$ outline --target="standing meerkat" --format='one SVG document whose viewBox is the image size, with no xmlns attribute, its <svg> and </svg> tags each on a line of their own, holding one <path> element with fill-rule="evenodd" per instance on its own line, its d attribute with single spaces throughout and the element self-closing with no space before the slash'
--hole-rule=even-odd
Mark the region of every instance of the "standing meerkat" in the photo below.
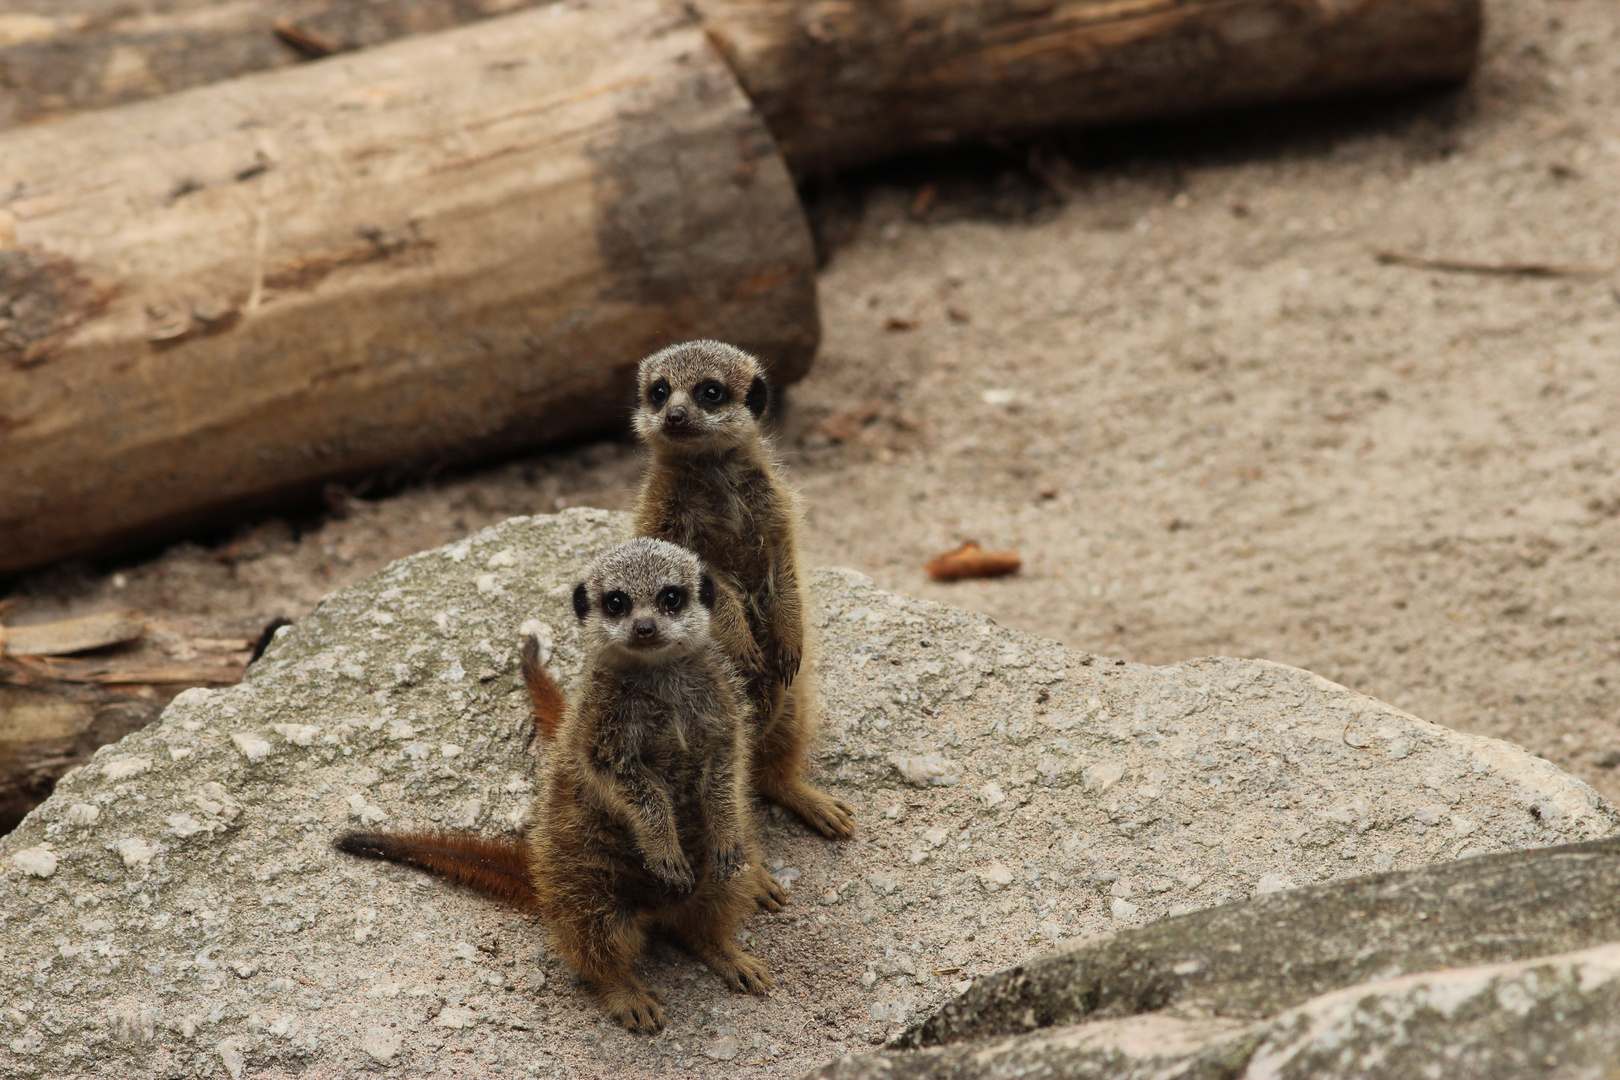
<svg viewBox="0 0 1620 1080">
<path fill-rule="evenodd" d="M 661 999 L 637 979 L 632 970 L 650 931 L 663 931 L 683 944 L 735 989 L 763 995 L 773 984 L 763 965 L 731 940 L 742 920 L 758 906 L 777 910 L 786 895 L 765 870 L 746 804 L 747 706 L 740 678 L 709 628 L 715 585 L 696 556 L 670 543 L 642 538 L 620 544 L 597 560 L 574 592 L 573 604 L 584 629 L 587 666 L 564 708 L 524 840 L 504 841 L 439 832 L 345 834 L 335 844 L 351 854 L 413 864 L 540 915 L 558 952 L 594 988 L 608 1014 L 634 1032 L 654 1033 L 665 1025 Z"/>
<path fill-rule="evenodd" d="M 802 681 L 794 685 L 808 648 L 797 536 L 800 515 L 796 493 L 787 485 L 761 420 L 771 396 L 760 363 L 748 353 L 717 341 L 695 341 L 664 349 L 645 358 L 639 366 L 635 429 L 652 453 L 634 512 L 636 534 L 668 541 L 697 552 L 717 582 L 713 632 L 742 674 L 752 710 L 750 748 L 754 786 L 768 799 L 790 809 L 828 838 L 852 836 L 854 810 L 845 802 L 818 790 L 803 780 L 804 755 L 814 733 L 812 694 Z"/>
</svg>

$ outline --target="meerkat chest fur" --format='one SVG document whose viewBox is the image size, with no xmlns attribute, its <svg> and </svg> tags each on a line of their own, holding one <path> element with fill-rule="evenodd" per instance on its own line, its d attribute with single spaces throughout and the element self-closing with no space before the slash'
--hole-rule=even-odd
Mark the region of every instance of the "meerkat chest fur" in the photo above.
<svg viewBox="0 0 1620 1080">
<path fill-rule="evenodd" d="M 791 510 L 783 486 L 773 467 L 759 455 L 740 451 L 660 462 L 661 483 L 648 492 L 648 517 L 656 517 L 659 536 L 696 551 L 714 571 L 729 577 L 750 595 L 768 586 L 772 575 L 775 543 L 789 526 Z"/>
</svg>

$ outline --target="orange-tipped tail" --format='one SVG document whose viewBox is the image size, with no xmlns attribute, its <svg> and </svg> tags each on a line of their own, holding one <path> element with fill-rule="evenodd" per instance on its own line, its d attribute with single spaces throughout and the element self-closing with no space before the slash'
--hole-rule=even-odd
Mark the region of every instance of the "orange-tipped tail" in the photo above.
<svg viewBox="0 0 1620 1080">
<path fill-rule="evenodd" d="M 565 699 L 556 683 L 544 668 L 540 660 L 538 639 L 530 633 L 524 640 L 519 654 L 525 683 L 530 696 L 533 718 L 533 731 L 546 741 L 554 740 L 565 709 Z"/>
<path fill-rule="evenodd" d="M 496 840 L 469 834 L 419 831 L 400 833 L 349 832 L 338 837 L 333 844 L 338 850 L 357 856 L 413 865 L 491 898 L 526 911 L 535 911 L 535 897 L 529 874 L 528 851 L 518 840 Z"/>
</svg>

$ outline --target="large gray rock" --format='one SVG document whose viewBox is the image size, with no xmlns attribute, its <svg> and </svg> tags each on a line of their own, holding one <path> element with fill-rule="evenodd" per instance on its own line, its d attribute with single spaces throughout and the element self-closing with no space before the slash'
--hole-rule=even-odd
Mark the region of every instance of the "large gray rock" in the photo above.
<svg viewBox="0 0 1620 1080">
<path fill-rule="evenodd" d="M 1089 943 L 988 977 L 893 1042 L 922 1052 L 847 1057 L 813 1074 L 823 1080 L 934 1078 L 1001 1080 L 1039 1076 L 1098 1077 L 1176 1076 L 1186 1078 L 1420 1076 L 1429 1077 L 1608 1076 L 1620 1053 L 1620 837 L 1587 843 L 1474 859 L 1352 881 L 1329 883 L 1182 916 Z"/>
<path fill-rule="evenodd" d="M 1093 657 L 996 627 L 984 617 L 883 593 L 853 572 L 819 571 L 820 683 L 828 714 L 816 779 L 852 802 L 862 816 L 856 841 L 830 845 L 773 810 L 762 812 L 771 865 L 795 886 L 789 911 L 749 922 L 746 933 L 779 982 L 769 1000 L 733 996 L 690 959 L 663 947 L 648 956 L 645 977 L 669 998 L 670 1028 L 650 1041 L 614 1029 L 547 948 L 539 926 L 408 869 L 349 860 L 330 851 L 329 836 L 350 824 L 437 824 L 500 833 L 514 829 L 530 798 L 526 719 L 514 648 L 521 623 L 537 619 L 565 680 L 581 662 L 566 592 L 584 563 L 625 526 L 622 516 L 576 511 L 511 521 L 452 546 L 406 559 L 332 598 L 278 641 L 240 687 L 183 694 L 155 725 L 99 752 L 0 845 L 0 956 L 13 976 L 0 990 L 0 1074 L 19 1075 L 341 1074 L 377 1066 L 399 1075 L 519 1073 L 791 1076 L 898 1031 L 966 983 L 1071 938 L 1330 878 L 1612 834 L 1620 819 L 1591 789 L 1519 749 L 1431 725 L 1294 668 L 1221 658 L 1154 668 Z"/>
</svg>

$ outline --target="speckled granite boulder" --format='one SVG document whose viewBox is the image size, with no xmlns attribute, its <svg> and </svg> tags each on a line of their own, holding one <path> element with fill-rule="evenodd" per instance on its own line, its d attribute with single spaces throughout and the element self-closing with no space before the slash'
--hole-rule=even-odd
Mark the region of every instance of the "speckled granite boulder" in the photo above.
<svg viewBox="0 0 1620 1080">
<path fill-rule="evenodd" d="M 1588 787 L 1519 749 L 1431 725 L 1294 668 L 1217 658 L 1157 668 L 1106 660 L 996 627 L 983 617 L 882 592 L 856 573 L 817 571 L 824 727 L 816 778 L 861 812 L 857 840 L 830 845 L 774 810 L 761 810 L 771 867 L 794 888 L 788 911 L 751 920 L 745 932 L 779 982 L 769 1000 L 734 996 L 690 959 L 663 945 L 650 952 L 644 976 L 669 999 L 670 1027 L 656 1039 L 633 1038 L 607 1022 L 527 920 L 406 869 L 345 859 L 327 845 L 344 826 L 434 823 L 501 835 L 520 822 L 532 790 L 515 645 L 521 624 L 535 619 L 565 682 L 581 661 L 566 593 L 585 562 L 625 528 L 621 515 L 575 511 L 511 521 L 446 548 L 405 559 L 333 597 L 278 641 L 242 686 L 183 694 L 153 726 L 102 750 L 0 845 L 0 957 L 11 976 L 0 989 L 0 1074 L 26 1076 L 447 1075 L 796 1076 L 834 1056 L 881 1041 L 981 976 L 1079 936 L 1332 878 L 1611 834 L 1620 820 Z"/>
</svg>

